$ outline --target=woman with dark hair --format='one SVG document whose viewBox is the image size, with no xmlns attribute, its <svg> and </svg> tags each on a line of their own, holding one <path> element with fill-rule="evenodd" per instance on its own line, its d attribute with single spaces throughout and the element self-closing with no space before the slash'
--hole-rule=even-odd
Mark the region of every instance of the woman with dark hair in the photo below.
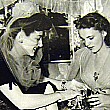
<svg viewBox="0 0 110 110">
<path fill-rule="evenodd" d="M 100 14 L 95 12 L 94 13 L 90 13 L 75 21 L 74 20 L 75 25 L 78 30 L 80 38 L 84 41 L 85 47 L 78 50 L 75 54 L 75 60 L 73 64 L 71 66 L 71 71 L 68 78 L 70 80 L 74 79 L 73 78 L 80 82 L 84 84 L 91 90 L 93 94 L 90 93 L 88 97 L 87 96 L 87 101 L 90 104 L 89 109 L 96 110 L 109 110 L 110 108 L 110 67 L 109 68 L 110 62 L 110 47 L 109 49 L 110 43 L 110 25 L 107 19 Z"/>
<path fill-rule="evenodd" d="M 37 14 L 30 16 L 32 17 L 24 18 L 20 18 L 9 24 L 8 27 L 7 31 L 1 38 L 1 49 L 9 67 L 10 68 L 11 68 L 12 73 L 19 85 L 20 86 L 21 86 L 23 93 L 28 93 L 29 88 L 36 86 L 37 84 L 38 83 L 42 81 L 41 76 L 41 71 L 40 64 L 39 64 L 42 58 L 42 42 L 41 42 L 43 34 L 43 30 L 49 30 L 51 27 L 51 23 L 47 17 L 43 14 L 41 14 L 37 13 Z M 35 92 L 37 91 L 32 91 Z"/>
<path fill-rule="evenodd" d="M 20 18 L 15 20 L 11 20 L 8 25 L 6 31 L 1 38 L 1 52 L 6 63 L 5 67 L 7 66 L 9 70 L 7 73 L 8 74 L 10 70 L 10 72 L 13 76 L 13 78 L 11 77 L 9 82 L 4 82 L 4 85 L 0 86 L 0 88 L 3 94 L 16 106 L 21 109 L 29 109 L 42 108 L 48 110 L 58 110 L 57 104 L 56 102 L 61 99 L 63 101 L 68 99 L 73 98 L 78 95 L 77 93 L 72 90 L 69 91 L 59 92 L 54 93 L 55 90 L 61 89 L 62 81 L 58 81 L 54 80 L 48 81 L 51 79 L 45 78 L 46 77 L 41 75 L 41 69 L 39 64 L 42 58 L 42 43 L 43 31 L 48 30 L 52 27 L 52 25 L 50 21 L 46 15 L 38 13 L 26 18 Z M 9 87 L 8 85 L 7 83 L 9 83 Z M 11 89 L 13 90 L 9 90 L 9 88 Z"/>
</svg>

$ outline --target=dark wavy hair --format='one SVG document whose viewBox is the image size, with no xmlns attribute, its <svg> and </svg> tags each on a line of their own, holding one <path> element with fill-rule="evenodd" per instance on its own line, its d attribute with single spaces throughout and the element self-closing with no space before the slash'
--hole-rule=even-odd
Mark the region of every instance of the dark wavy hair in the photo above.
<svg viewBox="0 0 110 110">
<path fill-rule="evenodd" d="M 29 17 L 23 18 L 19 18 L 17 19 L 8 26 L 8 29 L 9 27 L 7 34 L 8 32 L 8 34 L 5 40 L 3 39 L 5 38 L 4 35 L 6 36 L 5 34 L 3 35 L 2 40 L 3 44 L 5 41 L 5 44 L 8 50 L 11 50 L 13 46 L 14 42 L 14 40 L 19 32 L 21 31 L 21 29 L 24 31 L 27 37 L 32 33 L 35 31 L 41 31 L 50 30 L 48 29 L 52 28 L 52 24 L 50 19 L 49 18 L 49 17 L 44 14 L 38 13 L 35 14 Z"/>
<path fill-rule="evenodd" d="M 49 30 L 52 26 L 51 20 L 48 18 L 50 17 L 48 17 L 44 14 L 37 13 L 35 14 L 30 17 L 24 18 L 20 18 L 13 22 L 10 27 L 11 33 L 11 34 L 15 34 L 16 33 L 17 34 L 21 29 L 24 30 L 24 31 L 27 36 L 31 35 L 29 34 L 33 32 L 36 30 L 36 31 L 40 31 Z"/>
<path fill-rule="evenodd" d="M 106 34 L 104 41 L 107 46 L 110 46 L 110 24 L 108 20 L 103 16 L 100 14 L 96 12 L 92 12 L 94 13 L 89 13 L 81 18 L 78 19 L 74 21 L 74 23 L 77 29 L 91 28 L 92 27 L 96 30 L 103 31 L 103 30 L 107 32 L 107 36 Z"/>
</svg>

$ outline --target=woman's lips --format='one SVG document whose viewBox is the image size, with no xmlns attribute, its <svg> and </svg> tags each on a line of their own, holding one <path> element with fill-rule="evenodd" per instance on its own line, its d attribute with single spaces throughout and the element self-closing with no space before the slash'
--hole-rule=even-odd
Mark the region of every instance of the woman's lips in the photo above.
<svg viewBox="0 0 110 110">
<path fill-rule="evenodd" d="M 92 50 L 94 46 L 90 47 L 86 47 L 89 48 L 91 50 Z"/>
</svg>

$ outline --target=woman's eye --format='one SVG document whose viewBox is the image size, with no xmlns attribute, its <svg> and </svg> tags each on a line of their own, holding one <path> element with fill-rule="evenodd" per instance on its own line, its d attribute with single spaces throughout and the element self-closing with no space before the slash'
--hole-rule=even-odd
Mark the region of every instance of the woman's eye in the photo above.
<svg viewBox="0 0 110 110">
<path fill-rule="evenodd" d="M 88 38 L 91 40 L 93 40 L 95 38 L 92 36 Z"/>
</svg>

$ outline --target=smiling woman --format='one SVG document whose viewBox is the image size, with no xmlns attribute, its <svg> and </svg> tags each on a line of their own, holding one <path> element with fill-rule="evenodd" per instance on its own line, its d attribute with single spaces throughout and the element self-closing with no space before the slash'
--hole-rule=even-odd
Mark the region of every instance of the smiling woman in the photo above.
<svg viewBox="0 0 110 110">
<path fill-rule="evenodd" d="M 42 33 L 40 32 L 35 31 L 29 34 L 31 35 L 27 36 L 26 36 L 25 32 L 22 30 L 21 30 L 16 37 L 14 42 L 14 46 L 11 50 L 11 53 L 15 55 L 13 56 L 16 57 L 17 57 L 18 54 L 15 54 L 17 52 L 15 52 L 17 47 L 15 46 L 19 45 L 21 47 L 19 51 L 19 57 L 21 52 L 21 57 L 23 55 L 27 55 L 34 56 L 34 54 L 37 48 L 42 47 L 42 41 L 41 43 L 42 40 L 41 35 L 43 35 L 43 31 Z"/>
<path fill-rule="evenodd" d="M 51 27 L 51 23 L 47 17 L 45 15 L 37 13 L 28 18 L 20 18 L 18 19 L 10 25 L 7 33 L 4 33 L 8 35 L 3 35 L 2 38 L 2 51 L 9 66 L 15 78 L 21 87 L 24 93 L 28 91 L 30 87 L 35 86 L 41 81 L 40 77 L 41 71 L 39 63 L 41 61 L 42 57 L 42 46 L 41 37 L 43 33 L 43 30 L 49 30 Z M 32 56 L 33 58 L 33 59 L 31 58 Z M 45 22 L 44 20 L 45 18 Z M 36 66 L 37 64 L 37 68 Z M 34 59 L 36 60 L 33 60 Z"/>
<path fill-rule="evenodd" d="M 6 30 L 0 40 L 1 52 L 0 50 L 2 60 L 0 63 L 3 65 L 0 65 L 3 68 L 0 68 L 0 74 L 2 78 L 0 76 L 3 81 L 1 86 L 0 87 L 1 92 L 16 106 L 20 109 L 35 109 L 37 108 L 43 110 L 58 110 L 58 108 L 57 104 L 59 100 L 64 101 L 70 99 L 80 94 L 72 90 L 66 91 L 58 91 L 56 90 L 61 90 L 62 81 L 54 80 L 55 79 L 46 78 L 41 72 L 41 67 L 40 62 L 42 58 L 42 42 L 41 42 L 43 31 L 48 30 L 52 27 L 52 24 L 50 20 L 46 15 L 38 13 L 35 14 L 26 18 L 20 18 L 15 20 L 14 22 L 10 21 L 8 25 Z M 4 80 L 3 76 L 8 74 L 9 76 Z M 11 81 L 11 76 L 13 76 Z M 7 79 L 8 80 L 10 81 L 8 83 Z"/>
</svg>

